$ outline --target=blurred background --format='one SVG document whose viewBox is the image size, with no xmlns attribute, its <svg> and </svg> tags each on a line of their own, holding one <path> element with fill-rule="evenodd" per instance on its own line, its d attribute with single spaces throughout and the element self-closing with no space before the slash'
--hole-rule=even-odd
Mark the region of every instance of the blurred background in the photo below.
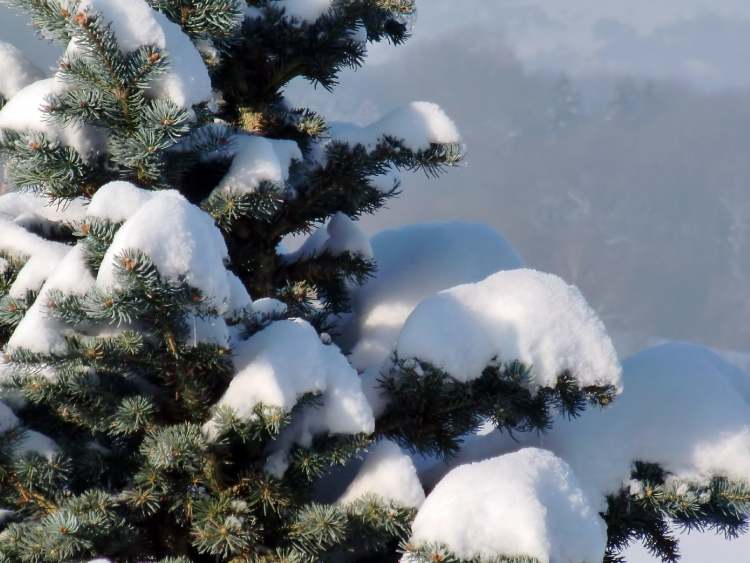
<svg viewBox="0 0 750 563">
<path fill-rule="evenodd" d="M 404 177 L 402 196 L 386 212 L 363 221 L 369 232 L 405 223 L 457 219 L 488 223 L 507 237 L 531 267 L 555 273 L 578 286 L 606 323 L 623 357 L 660 340 L 687 340 L 715 347 L 744 368 L 750 367 L 750 201 L 750 3 L 743 0 L 421 0 L 412 39 L 403 47 L 374 46 L 364 70 L 345 74 L 334 96 L 299 81 L 286 92 L 293 103 L 312 106 L 330 119 L 367 123 L 411 99 L 439 102 L 461 128 L 469 152 L 466 165 L 435 180 L 416 175 Z M 750 561 L 750 536 L 727 544 L 724 539 L 695 533 L 683 540 L 684 563 L 742 563 Z M 644 551 L 635 548 L 627 556 L 630 563 L 653 561 Z"/>
<path fill-rule="evenodd" d="M 441 104 L 462 130 L 469 154 L 465 165 L 435 180 L 412 174 L 404 178 L 403 193 L 389 211 L 363 221 L 369 233 L 405 223 L 457 219 L 487 223 L 502 233 L 534 268 L 555 273 L 578 286 L 605 321 L 623 357 L 660 340 L 687 340 L 712 346 L 745 368 L 750 368 L 750 199 L 747 195 L 750 167 L 750 2 L 743 0 L 421 0 L 412 38 L 405 46 L 373 45 L 369 62 L 362 71 L 345 73 L 334 95 L 297 81 L 286 92 L 293 104 L 310 106 L 331 119 L 367 123 L 409 100 L 429 100 Z M 683 541 L 684 563 L 742 563 L 750 561 L 750 536 L 728 544 L 721 538 L 693 534 Z M 19 18 L 7 40 L 25 49 L 40 67 L 55 66 L 56 51 L 40 42 Z M 629 563 L 649 563 L 648 555 L 635 548 L 628 556 Z M 0 6 L 0 18 L 13 21 L 6 9 Z"/>
</svg>

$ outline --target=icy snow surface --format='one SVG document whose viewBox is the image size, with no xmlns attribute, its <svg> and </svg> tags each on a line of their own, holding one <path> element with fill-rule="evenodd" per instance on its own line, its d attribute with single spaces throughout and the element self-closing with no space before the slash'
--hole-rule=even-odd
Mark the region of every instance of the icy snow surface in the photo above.
<svg viewBox="0 0 750 563">
<path fill-rule="evenodd" d="M 101 139 L 98 133 L 90 127 L 83 127 L 76 125 L 71 125 L 64 127 L 58 127 L 43 110 L 47 103 L 48 97 L 59 92 L 59 86 L 53 77 L 32 83 L 16 93 L 0 111 L 0 129 L 7 129 L 21 132 L 26 131 L 43 133 L 50 139 L 72 147 L 84 158 L 101 146 Z"/>
<path fill-rule="evenodd" d="M 330 134 L 332 138 L 353 145 L 360 144 L 367 148 L 372 149 L 387 136 L 402 140 L 405 146 L 414 151 L 430 148 L 430 144 L 456 144 L 461 142 L 461 136 L 455 124 L 436 103 L 425 102 L 413 102 L 388 114 L 379 120 L 367 126 L 363 127 L 348 123 L 331 123 L 330 128 Z"/>
<path fill-rule="evenodd" d="M 79 5 L 79 9 L 100 13 L 105 20 L 111 22 L 120 47 L 125 52 L 134 50 L 142 46 L 153 45 L 165 51 L 169 58 L 169 70 L 155 82 L 157 94 L 169 97 L 179 106 L 186 108 L 210 100 L 212 91 L 210 78 L 199 52 L 188 36 L 184 34 L 178 25 L 172 22 L 163 14 L 154 10 L 143 0 L 82 0 Z M 68 54 L 76 54 L 77 48 L 72 44 L 68 49 Z"/>
<path fill-rule="evenodd" d="M 351 352 L 352 363 L 357 369 L 380 368 L 391 352 L 404 322 L 419 302 L 437 292 L 464 283 L 479 281 L 497 271 L 522 267 L 523 261 L 505 239 L 492 229 L 482 225 L 457 222 L 415 225 L 381 232 L 374 237 L 371 242 L 378 269 L 374 277 L 363 286 L 354 289 L 352 293 L 353 315 L 342 324 L 342 346 Z"/>
<path fill-rule="evenodd" d="M 0 68 L 2 71 L 0 74 L 0 94 L 7 99 L 13 96 L 25 87 L 34 82 L 43 78 L 42 72 L 32 63 L 27 59 L 21 51 L 14 46 L 6 42 L 0 41 Z"/>
<path fill-rule="evenodd" d="M 303 431 L 314 433 L 325 431 L 336 434 L 353 434 L 361 432 L 372 432 L 374 425 L 372 413 L 362 392 L 359 378 L 337 347 L 323 345 L 315 329 L 304 320 L 284 320 L 274 322 L 247 340 L 234 346 L 236 374 L 217 406 L 230 406 L 240 418 L 247 419 L 253 415 L 253 408 L 260 404 L 269 407 L 277 407 L 289 412 L 303 395 L 310 393 L 322 394 L 323 405 L 316 409 L 319 420 L 308 419 L 310 426 Z"/>
<path fill-rule="evenodd" d="M 400 358 L 417 358 L 439 367 L 461 382 L 478 378 L 495 357 L 502 362 L 518 360 L 532 368 L 532 388 L 553 387 L 561 373 L 570 372 L 581 386 L 600 385 L 619 386 L 621 368 L 613 345 L 602 323 L 577 290 L 554 275 L 524 269 L 497 273 L 479 282 L 462 285 L 440 293 L 421 302 L 407 320 L 398 339 L 396 350 Z"/>
<path fill-rule="evenodd" d="M 288 140 L 267 139 L 259 136 L 245 135 L 239 135 L 233 138 L 231 150 L 235 155 L 229 170 L 216 189 L 227 192 L 248 193 L 255 192 L 263 181 L 269 182 L 283 190 L 289 177 L 289 168 L 293 160 L 302 160 L 302 154 L 296 142 Z"/>
<path fill-rule="evenodd" d="M 542 563 L 601 563 L 606 545 L 606 528 L 596 509 L 582 491 L 572 470 L 564 461 L 547 451 L 530 448 L 477 463 L 460 466 L 449 473 L 426 498 L 413 523 L 411 544 L 444 543 L 459 557 L 469 559 L 475 557 L 520 556 L 535 557 Z"/>
<path fill-rule="evenodd" d="M 425 496 L 414 465 L 410 457 L 396 444 L 388 440 L 383 440 L 372 447 L 368 453 L 364 463 L 357 474 L 344 493 L 338 500 L 340 504 L 354 501 L 366 495 L 375 495 L 387 501 L 391 501 L 403 506 L 418 508 L 423 503 Z"/>
<path fill-rule="evenodd" d="M 623 361 L 623 393 L 606 409 L 589 409 L 576 420 L 558 419 L 550 432 L 541 436 L 521 434 L 515 436 L 524 445 L 544 447 L 554 452 L 569 463 L 582 483 L 604 508 L 604 496 L 629 483 L 632 463 L 638 461 L 657 463 L 680 478 L 702 481 L 716 474 L 746 482 L 750 473 L 750 408 L 737 383 L 749 377 L 707 348 L 683 343 L 670 343 L 645 350 Z M 517 449 L 520 445 L 505 434 L 495 431 L 485 436 L 471 438 L 452 464 L 485 458 Z M 428 483 L 440 475 L 439 465 L 438 471 L 427 477 Z"/>
<path fill-rule="evenodd" d="M 228 252 L 222 235 L 209 215 L 189 202 L 175 190 L 156 192 L 128 219 L 118 231 L 104 258 L 98 274 L 97 285 L 104 289 L 120 289 L 121 285 L 116 276 L 116 260 L 124 251 L 137 249 L 149 256 L 163 277 L 175 281 L 183 279 L 191 286 L 199 290 L 220 313 L 224 313 L 230 305 L 231 289 L 228 274 L 223 261 L 228 258 Z"/>
</svg>

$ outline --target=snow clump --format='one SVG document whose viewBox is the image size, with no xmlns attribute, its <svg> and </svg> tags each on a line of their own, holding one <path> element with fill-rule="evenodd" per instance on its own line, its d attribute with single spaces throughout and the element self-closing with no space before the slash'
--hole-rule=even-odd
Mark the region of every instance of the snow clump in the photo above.
<svg viewBox="0 0 750 563">
<path fill-rule="evenodd" d="M 497 273 L 479 282 L 459 286 L 442 292 L 421 302 L 407 320 L 398 339 L 396 351 L 401 359 L 413 358 L 428 362 L 445 371 L 459 381 L 469 381 L 480 377 L 484 369 L 495 359 L 504 362 L 519 361 L 532 368 L 531 388 L 554 387 L 560 375 L 567 372 L 573 375 L 580 386 L 620 386 L 621 368 L 613 345 L 602 323 L 577 289 L 554 275 L 524 269 Z"/>
<path fill-rule="evenodd" d="M 548 451 L 530 448 L 477 463 L 459 466 L 444 477 L 427 497 L 413 522 L 411 544 L 445 544 L 449 550 L 462 559 L 508 557 L 532 557 L 543 563 L 601 563 L 606 547 L 606 527 L 596 508 L 584 494 L 568 464 Z"/>
</svg>

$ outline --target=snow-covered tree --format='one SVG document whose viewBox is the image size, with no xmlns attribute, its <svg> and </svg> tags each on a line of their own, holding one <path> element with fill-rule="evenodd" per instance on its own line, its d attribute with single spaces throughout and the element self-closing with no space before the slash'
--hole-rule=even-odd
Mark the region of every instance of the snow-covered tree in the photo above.
<svg viewBox="0 0 750 563">
<path fill-rule="evenodd" d="M 406 40 L 416 7 L 405 0 L 4 0 L 29 15 L 43 36 L 61 46 L 60 65 L 48 77 L 14 47 L 0 43 L 0 147 L 11 192 L 0 197 L 0 508 L 0 562 L 84 561 L 95 557 L 116 561 L 495 561 L 582 562 L 617 561 L 623 547 L 637 538 L 668 562 L 677 557 L 670 524 L 735 533 L 744 529 L 750 493 L 743 480 L 750 474 L 750 383 L 705 350 L 676 346 L 648 351 L 621 366 L 603 326 L 576 288 L 551 275 L 529 270 L 504 239 L 488 228 L 462 224 L 422 225 L 380 234 L 370 241 L 356 225 L 360 215 L 376 212 L 400 192 L 399 170 L 442 171 L 462 160 L 461 136 L 453 122 L 434 104 L 417 101 L 366 126 L 337 123 L 286 102 L 283 88 L 298 76 L 332 90 L 342 68 L 361 66 L 369 42 Z M 294 234 L 306 240 L 292 252 L 284 244 Z"/>
</svg>

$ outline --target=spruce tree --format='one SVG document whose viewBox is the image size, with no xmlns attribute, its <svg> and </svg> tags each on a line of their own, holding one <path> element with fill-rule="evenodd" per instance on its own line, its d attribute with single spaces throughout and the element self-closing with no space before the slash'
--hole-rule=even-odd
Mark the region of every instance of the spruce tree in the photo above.
<svg viewBox="0 0 750 563">
<path fill-rule="evenodd" d="M 47 80 L 23 66 L 22 53 L 11 54 L 27 83 L 0 93 L 0 145 L 11 192 L 0 198 L 0 383 L 0 562 L 112 560 L 175 563 L 211 561 L 541 561 L 545 556 L 520 543 L 502 552 L 475 551 L 426 524 L 443 488 L 462 479 L 452 471 L 436 485 L 422 478 L 430 494 L 422 512 L 423 493 L 412 458 L 453 467 L 485 426 L 517 445 L 573 421 L 588 408 L 609 407 L 621 391 L 619 365 L 599 322 L 577 292 L 556 278 L 525 270 L 504 273 L 416 302 L 386 360 L 373 366 L 359 362 L 355 332 L 358 289 L 384 274 L 356 220 L 381 209 L 401 191 L 397 171 L 422 171 L 433 176 L 461 162 L 464 150 L 454 125 L 437 106 L 419 101 L 366 127 L 330 123 L 309 109 L 291 107 L 283 95 L 289 82 L 300 77 L 332 92 L 342 69 L 362 66 L 368 42 L 405 42 L 415 10 L 414 0 L 3 0 L 28 15 L 43 37 L 60 45 L 62 54 L 55 75 Z M 632 540 L 641 540 L 667 562 L 678 558 L 670 524 L 735 534 L 745 528 L 750 489 L 718 471 L 710 480 L 681 480 L 651 459 L 633 459 L 631 480 L 593 502 L 603 510 L 585 515 L 586 524 L 608 532 L 598 556 L 613 562 Z M 475 501 L 500 503 L 511 517 L 516 508 L 503 495 L 515 486 L 519 462 L 543 482 L 548 471 L 567 476 L 567 465 L 552 453 L 505 455 L 479 475 L 497 496 Z M 283 250 L 283 242 L 293 234 L 307 239 L 297 252 Z M 409 495 L 388 493 L 400 480 L 410 482 Z M 437 512 L 448 528 L 461 529 L 448 512 Z M 400 271 L 421 260 L 418 247 Z M 517 355 L 506 329 L 518 330 Z M 536 343 L 527 354 L 520 342 L 526 337 Z M 518 490 L 537 490 L 521 478 Z"/>
</svg>

